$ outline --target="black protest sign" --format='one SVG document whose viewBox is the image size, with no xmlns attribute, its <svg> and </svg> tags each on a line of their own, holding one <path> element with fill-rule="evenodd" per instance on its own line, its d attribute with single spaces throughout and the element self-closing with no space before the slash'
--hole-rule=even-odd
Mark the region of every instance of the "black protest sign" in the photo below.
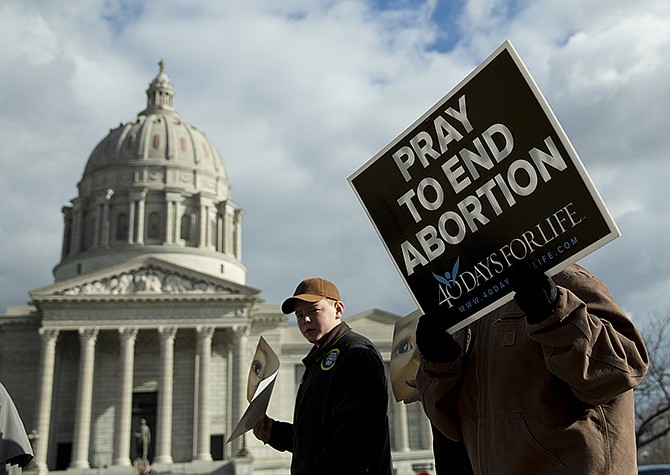
<svg viewBox="0 0 670 475">
<path fill-rule="evenodd" d="M 511 44 L 507 41 L 455 88 L 390 144 L 350 177 L 349 181 L 411 293 L 424 312 L 440 309 L 454 321 L 451 331 L 460 328 L 511 298 L 508 274 L 509 267 L 520 262 L 552 274 L 616 238 L 619 232 L 575 151 L 550 108 Z"/>
</svg>

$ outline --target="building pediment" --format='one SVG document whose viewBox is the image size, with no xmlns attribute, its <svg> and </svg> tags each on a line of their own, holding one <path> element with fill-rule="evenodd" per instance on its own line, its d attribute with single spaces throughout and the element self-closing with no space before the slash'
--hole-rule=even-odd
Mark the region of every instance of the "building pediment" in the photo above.
<svg viewBox="0 0 670 475">
<path fill-rule="evenodd" d="M 373 308 L 344 319 L 351 325 L 360 325 L 377 326 L 388 327 L 388 325 L 394 325 L 396 321 L 402 317 L 402 316 L 376 308 Z"/>
<path fill-rule="evenodd" d="M 381 353 L 390 358 L 391 344 L 395 323 L 402 318 L 400 315 L 395 314 L 378 309 L 373 309 L 357 314 L 345 320 L 354 330 L 366 336 L 375 343 Z"/>
<path fill-rule="evenodd" d="M 251 297 L 259 293 L 258 289 L 241 285 L 165 261 L 155 257 L 135 259 L 123 264 L 73 278 L 31 291 L 32 298 L 36 301 L 58 297 L 101 298 L 119 296 L 135 297 L 150 296 L 194 296 L 206 294 L 225 294 Z"/>
<path fill-rule="evenodd" d="M 259 290 L 222 279 L 154 257 L 143 257 L 30 291 L 32 302 L 40 312 L 42 326 L 63 329 L 74 329 L 93 326 L 102 329 L 111 329 L 129 325 L 151 328 L 163 325 L 173 325 L 183 328 L 201 325 L 227 326 L 248 322 L 251 310 L 260 297 Z"/>
<path fill-rule="evenodd" d="M 158 268 L 154 266 L 148 266 L 142 268 L 126 271 L 116 275 L 74 285 L 55 292 L 56 295 L 96 295 L 109 294 L 114 295 L 162 293 L 172 294 L 230 292 L 230 288 L 217 282 L 199 279 Z"/>
</svg>

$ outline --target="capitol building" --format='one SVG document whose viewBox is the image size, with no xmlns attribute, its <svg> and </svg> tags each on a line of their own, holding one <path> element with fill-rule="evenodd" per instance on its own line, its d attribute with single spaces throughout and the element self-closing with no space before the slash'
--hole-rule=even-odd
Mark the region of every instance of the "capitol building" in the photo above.
<svg viewBox="0 0 670 475">
<path fill-rule="evenodd" d="M 32 441 L 35 458 L 22 472 L 114 475 L 139 473 L 141 456 L 136 436 L 143 418 L 152 433 L 146 457 L 157 474 L 289 474 L 290 453 L 280 453 L 258 441 L 251 432 L 227 442 L 229 436 L 247 407 L 247 377 L 257 343 L 262 335 L 279 357 L 281 363 L 267 413 L 275 419 L 291 421 L 296 391 L 303 372 L 302 359 L 311 347 L 276 303 L 265 303 L 261 290 L 247 284 L 243 258 L 243 210 L 234 202 L 223 158 L 205 133 L 184 120 L 174 107 L 175 90 L 161 63 L 158 75 L 149 83 L 146 108 L 133 119 L 114 128 L 93 148 L 77 186 L 77 196 L 62 208 L 63 226 L 61 260 L 53 267 L 54 283 L 29 291 L 29 305 L 8 307 L 0 317 L 0 381 L 12 396 Z M 389 393 L 389 413 L 395 474 L 410 475 L 432 463 L 430 426 L 419 405 L 396 403 Z M 373 309 L 344 319 L 353 329 L 369 337 L 378 347 L 388 367 L 394 324 L 401 316 Z"/>
</svg>

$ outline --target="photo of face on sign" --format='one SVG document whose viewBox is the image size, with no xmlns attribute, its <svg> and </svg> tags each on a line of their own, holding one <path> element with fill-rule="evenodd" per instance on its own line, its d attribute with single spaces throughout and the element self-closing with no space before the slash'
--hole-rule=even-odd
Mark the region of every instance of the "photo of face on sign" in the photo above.
<svg viewBox="0 0 670 475">
<path fill-rule="evenodd" d="M 276 372 L 279 368 L 279 361 L 276 355 L 267 342 L 261 337 L 256 348 L 249 371 L 247 389 L 247 400 L 250 402 L 254 397 L 262 381 Z"/>
<path fill-rule="evenodd" d="M 421 312 L 418 310 L 395 322 L 390 365 L 391 380 L 393 393 L 396 401 L 404 400 L 407 396 L 417 389 L 408 385 L 406 380 L 415 380 L 419 364 L 420 355 L 416 346 L 415 337 L 416 330 Z"/>
</svg>

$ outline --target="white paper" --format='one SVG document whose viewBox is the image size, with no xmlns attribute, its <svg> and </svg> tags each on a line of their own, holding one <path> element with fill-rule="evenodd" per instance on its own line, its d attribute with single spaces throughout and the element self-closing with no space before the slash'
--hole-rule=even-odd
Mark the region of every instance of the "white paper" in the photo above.
<svg viewBox="0 0 670 475">
<path fill-rule="evenodd" d="M 279 358 L 262 336 L 260 337 L 249 372 L 247 384 L 247 399 L 250 404 L 244 413 L 227 441 L 227 443 L 243 434 L 254 427 L 257 422 L 263 417 L 267 410 L 280 365 Z"/>
</svg>

